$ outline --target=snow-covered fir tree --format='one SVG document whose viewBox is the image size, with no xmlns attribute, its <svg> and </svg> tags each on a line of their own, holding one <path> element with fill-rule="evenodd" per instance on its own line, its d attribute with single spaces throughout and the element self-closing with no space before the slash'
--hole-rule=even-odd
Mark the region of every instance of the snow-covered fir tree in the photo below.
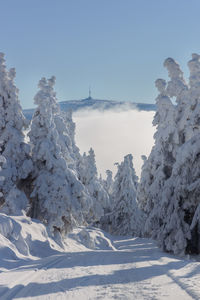
<svg viewBox="0 0 200 300">
<path fill-rule="evenodd" d="M 140 235 L 139 220 L 139 215 L 140 213 L 138 208 L 138 204 L 136 199 L 136 195 L 138 183 L 138 176 L 137 178 L 133 165 L 133 161 L 132 163 L 133 158 L 131 154 L 129 154 L 124 157 L 124 161 L 120 164 L 117 164 L 118 170 L 116 174 L 114 179 L 113 190 L 112 196 L 114 205 L 111 213 L 107 215 L 108 227 L 109 231 L 114 234 L 125 235 Z"/>
<path fill-rule="evenodd" d="M 70 109 L 69 111 L 63 112 L 62 113 L 63 118 L 64 118 L 70 140 L 70 145 L 69 149 L 70 155 L 73 160 L 73 169 L 74 167 L 79 175 L 79 165 L 81 158 L 80 151 L 76 144 L 75 139 L 75 134 L 76 126 L 72 118 L 72 112 Z"/>
<path fill-rule="evenodd" d="M 172 120 L 166 124 L 165 132 L 161 134 L 159 125 L 157 128 L 156 137 L 155 144 L 149 157 L 144 166 L 143 171 L 140 189 L 143 193 L 139 193 L 139 199 L 142 209 L 147 213 L 146 230 L 150 236 L 157 239 L 158 243 L 164 250 L 173 252 L 177 254 L 192 253 L 200 253 L 200 246 L 199 242 L 200 238 L 200 223 L 199 217 L 200 197 L 200 174 L 199 170 L 200 164 L 199 156 L 200 150 L 200 133 L 199 129 L 200 123 L 200 56 L 193 53 L 192 58 L 188 63 L 190 74 L 189 85 L 186 84 L 183 78 L 183 74 L 178 65 L 173 59 L 167 59 L 164 64 L 168 69 L 170 80 L 165 88 L 163 96 L 172 97 L 176 99 L 175 113 L 173 118 L 167 118 Z M 167 169 L 169 176 L 161 177 L 162 173 L 155 172 L 155 163 L 152 164 L 151 158 L 155 153 L 155 148 L 160 149 L 166 131 L 170 139 L 166 139 L 162 149 L 162 156 L 157 155 L 157 158 L 160 162 L 159 166 L 165 166 L 168 156 L 163 155 L 166 151 L 171 154 L 171 162 Z M 152 183 L 161 179 L 162 185 L 156 185 L 152 190 Z M 153 191 L 153 196 L 149 197 L 149 191 Z M 146 178 L 153 178 L 151 182 Z M 147 194 L 146 199 L 142 196 Z M 166 175 L 165 169 L 163 169 L 164 174 Z M 158 109 L 157 116 L 159 111 L 159 105 Z M 146 183 L 145 189 L 144 182 Z"/>
<path fill-rule="evenodd" d="M 63 148 L 60 142 L 60 138 L 58 130 L 57 131 L 58 125 L 55 121 L 55 112 L 57 115 L 58 111 L 56 107 L 55 93 L 53 87 L 55 81 L 54 77 L 48 80 L 42 78 L 39 83 L 39 90 L 34 99 L 35 103 L 37 107 L 33 117 L 29 134 L 30 141 L 32 145 L 32 158 L 34 167 L 32 175 L 33 179 L 33 191 L 31 195 L 32 199 L 32 216 L 40 219 L 47 224 L 51 232 L 59 231 L 65 233 L 69 231 L 73 227 L 75 223 L 79 224 L 83 222 L 83 216 L 87 214 L 90 207 L 90 200 L 84 191 L 84 187 L 78 179 L 76 174 L 68 165 L 62 150 Z M 56 115 L 56 121 L 58 120 Z"/>
<path fill-rule="evenodd" d="M 174 142 L 174 147 L 178 149 L 180 145 L 181 145 L 189 138 L 186 138 L 185 129 L 187 123 L 189 111 L 188 110 L 188 99 L 190 99 L 189 93 L 188 86 L 185 81 L 183 76 L 183 72 L 181 70 L 179 65 L 175 60 L 171 58 L 167 58 L 164 63 L 164 66 L 167 68 L 169 77 L 170 77 L 170 81 L 168 81 L 166 90 L 167 94 L 170 98 L 175 97 L 176 107 L 175 126 L 174 130 L 176 134 L 176 138 Z M 176 155 L 175 153 L 174 156 Z"/>
<path fill-rule="evenodd" d="M 18 90 L 14 83 L 15 73 L 15 69 L 6 70 L 5 62 L 3 53 L 0 53 L 0 140 L 1 142 L 0 149 L 1 147 L 0 154 L 5 157 L 6 161 L 2 168 L 2 174 L 4 177 L 4 181 L 0 188 L 4 195 L 4 200 L 6 202 L 6 197 L 14 186 L 16 186 L 20 185 L 20 180 L 27 178 L 32 168 L 32 163 L 30 157 L 30 149 L 29 145 L 25 141 L 24 130 L 28 125 L 24 116 L 19 102 L 18 95 Z M 5 206 L 7 205 L 5 202 Z"/>
<path fill-rule="evenodd" d="M 99 179 L 96 166 L 95 155 L 94 151 L 91 147 L 87 156 L 86 153 L 84 153 L 79 164 L 79 169 L 80 179 L 83 184 L 84 184 L 92 200 L 93 205 L 92 206 L 89 214 L 87 218 L 88 222 L 98 221 L 104 213 L 105 212 L 109 209 L 110 205 L 110 201 L 109 196 L 107 192 L 104 188 Z"/>
<path fill-rule="evenodd" d="M 105 180 L 103 180 L 103 184 L 105 189 L 109 195 L 111 195 L 113 190 L 113 182 L 114 184 L 113 179 L 113 174 L 111 170 L 106 170 L 106 175 L 107 175 Z"/>
<path fill-rule="evenodd" d="M 74 124 L 73 123 L 72 118 L 66 116 L 70 115 L 70 113 L 66 112 L 68 113 L 61 112 L 60 108 L 57 102 L 56 94 L 53 88 L 55 84 L 55 76 L 52 76 L 48 81 L 48 89 L 46 86 L 46 90 L 51 94 L 50 101 L 52 109 L 52 114 L 58 135 L 59 143 L 61 147 L 61 151 L 66 161 L 68 166 L 72 168 L 75 168 L 75 163 L 73 155 L 74 151 L 73 146 L 75 147 L 75 145 L 72 145 L 72 139 L 73 137 L 70 131 Z"/>
<path fill-rule="evenodd" d="M 166 88 L 166 82 L 160 78 L 156 82 L 156 87 L 158 88 L 159 94 L 156 100 L 157 107 L 157 111 L 154 117 L 153 125 L 158 127 L 154 136 L 155 144 L 148 159 L 145 160 L 141 175 L 141 180 L 139 185 L 137 197 L 141 208 L 146 213 L 147 217 L 146 223 L 144 227 L 144 234 L 156 238 L 157 234 L 157 230 L 159 230 L 161 222 L 158 211 L 163 187 L 166 181 L 171 175 L 176 153 L 174 148 L 176 143 L 177 137 L 175 129 L 175 122 L 176 114 L 175 107 L 167 95 Z"/>
<path fill-rule="evenodd" d="M 179 136 L 181 137 L 179 150 L 178 150 L 171 178 L 166 184 L 163 190 L 162 201 L 162 206 L 160 212 L 163 222 L 158 239 L 160 246 L 167 251 L 172 251 L 175 253 L 199 253 L 200 249 L 199 240 L 200 236 L 199 227 L 198 211 L 200 191 L 199 187 L 200 177 L 199 169 L 200 163 L 199 157 L 200 147 L 199 139 L 200 135 L 199 127 L 200 123 L 199 119 L 200 111 L 200 56 L 193 53 L 192 58 L 188 63 L 190 71 L 190 78 L 187 93 L 187 100 L 184 92 L 182 104 L 181 118 L 179 118 L 178 128 L 180 133 Z M 179 105 L 177 107 L 180 116 Z"/>
<path fill-rule="evenodd" d="M 3 166 L 6 162 L 5 157 L 4 158 L 1 154 L 0 156 L 0 182 L 3 183 L 4 181 L 4 177 L 2 175 L 2 168 Z M 4 203 L 4 199 L 3 194 L 4 193 L 0 192 L 0 208 L 2 207 Z"/>
</svg>

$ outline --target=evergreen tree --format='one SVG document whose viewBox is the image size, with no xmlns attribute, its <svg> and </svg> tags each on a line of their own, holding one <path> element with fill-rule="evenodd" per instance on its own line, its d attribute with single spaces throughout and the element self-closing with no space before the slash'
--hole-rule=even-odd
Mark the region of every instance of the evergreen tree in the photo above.
<svg viewBox="0 0 200 300">
<path fill-rule="evenodd" d="M 185 81 L 183 77 L 183 73 L 180 68 L 179 64 L 173 59 L 171 58 L 167 58 L 164 63 L 164 66 L 167 68 L 169 77 L 170 77 L 170 81 L 168 81 L 166 90 L 167 94 L 170 98 L 174 97 L 176 102 L 176 111 L 175 122 L 176 124 L 174 130 L 176 133 L 176 139 L 174 145 L 178 149 L 187 139 L 185 132 L 188 116 L 189 111 L 188 110 L 188 99 L 190 99 L 189 91 L 188 86 Z"/>
<path fill-rule="evenodd" d="M 114 234 L 125 235 L 136 235 L 140 234 L 139 221 L 139 214 L 138 204 L 136 199 L 136 195 L 138 183 L 138 178 L 135 172 L 132 161 L 133 158 L 131 154 L 129 154 L 124 157 L 124 161 L 120 164 L 118 164 L 118 170 L 115 177 L 114 181 L 113 190 L 112 196 L 114 205 L 113 210 L 108 216 L 109 222 L 109 231 Z"/>
<path fill-rule="evenodd" d="M 4 180 L 3 185 L 1 182 L 0 188 L 4 195 L 4 201 L 6 207 L 6 197 L 14 186 L 20 186 L 20 180 L 27 178 L 32 169 L 32 165 L 30 157 L 30 149 L 29 145 L 25 141 L 24 130 L 28 125 L 22 112 L 18 97 L 18 90 L 14 84 L 15 72 L 13 68 L 8 72 L 5 65 L 4 54 L 0 52 L 0 136 L 1 146 L 0 154 L 5 157 L 6 161 L 2 168 L 2 175 L 4 176 Z"/>
<path fill-rule="evenodd" d="M 106 191 L 107 191 L 108 195 L 111 195 L 113 191 L 113 182 L 114 184 L 113 180 L 113 176 L 112 178 L 113 174 L 112 171 L 108 170 L 106 170 L 106 174 L 107 176 L 105 180 L 103 180 L 103 184 Z"/>
<path fill-rule="evenodd" d="M 4 181 L 4 177 L 2 175 L 2 168 L 3 166 L 6 162 L 5 158 L 1 155 L 0 156 L 0 182 L 3 183 Z M 4 193 L 0 192 L 0 208 L 2 207 L 4 203 L 4 199 L 3 194 Z"/>
<path fill-rule="evenodd" d="M 145 163 L 143 170 L 143 174 L 140 186 L 142 193 L 139 193 L 139 198 L 142 209 L 147 213 L 146 226 L 146 230 L 148 234 L 157 240 L 159 245 L 166 251 L 171 251 L 176 254 L 193 253 L 200 253 L 200 223 L 199 218 L 200 204 L 199 200 L 200 192 L 199 186 L 200 180 L 200 162 L 199 157 L 200 141 L 200 117 L 200 56 L 193 53 L 192 58 L 188 63 L 190 74 L 189 85 L 186 84 L 183 78 L 183 74 L 178 65 L 173 59 L 167 59 L 164 64 L 168 69 L 170 80 L 165 88 L 160 92 L 160 96 L 175 97 L 177 105 L 172 110 L 176 112 L 172 114 L 167 113 L 167 119 L 162 117 L 162 126 L 166 125 L 164 132 L 160 131 L 160 127 L 158 124 L 156 134 L 155 145 L 148 159 Z M 159 166 L 162 166 L 161 173 L 158 172 L 159 168 L 156 167 L 155 161 L 151 160 L 153 155 L 159 162 Z M 152 184 L 153 182 L 161 179 L 161 184 L 156 186 Z M 161 156 L 154 149 L 162 149 Z M 158 105 L 157 115 L 160 110 Z M 152 178 L 151 182 L 146 178 Z M 165 120 L 169 120 L 168 124 Z M 163 142 L 163 136 L 165 141 Z"/>
<path fill-rule="evenodd" d="M 90 207 L 90 203 L 88 198 L 84 191 L 84 187 L 78 179 L 75 172 L 69 168 L 62 152 L 62 146 L 60 143 L 60 138 L 55 119 L 55 114 L 59 113 L 56 107 L 55 94 L 53 87 L 55 81 L 54 77 L 48 80 L 42 78 L 39 83 L 39 91 L 34 98 L 35 102 L 38 106 L 34 114 L 29 135 L 32 146 L 32 156 L 34 168 L 32 175 L 33 179 L 33 191 L 31 195 L 33 202 L 33 207 L 32 216 L 40 219 L 47 224 L 53 234 L 57 230 L 64 233 L 68 232 L 76 223 L 80 224 L 83 220 L 83 215 L 86 214 Z"/>
<path fill-rule="evenodd" d="M 92 200 L 92 206 L 90 210 L 90 212 L 87 218 L 88 223 L 99 221 L 101 217 L 104 213 L 109 207 L 109 196 L 108 194 L 99 180 L 96 166 L 95 155 L 94 151 L 91 147 L 87 156 L 85 152 L 83 155 L 80 162 L 79 167 L 80 181 L 85 185 L 86 189 Z"/>
<path fill-rule="evenodd" d="M 69 111 L 63 112 L 63 117 L 65 121 L 69 136 L 71 141 L 69 149 L 70 155 L 72 158 L 74 162 L 73 168 L 75 168 L 79 176 L 79 162 L 81 159 L 80 151 L 75 142 L 75 134 L 76 126 L 74 122 L 73 121 L 72 116 L 72 112 L 70 109 Z"/>
<path fill-rule="evenodd" d="M 162 191 L 164 185 L 167 179 L 171 176 L 173 165 L 175 161 L 176 153 L 174 146 L 177 142 L 177 135 L 175 129 L 175 123 L 176 113 L 175 108 L 167 94 L 166 87 L 166 82 L 160 78 L 156 82 L 156 86 L 160 93 L 156 99 L 157 111 L 154 117 L 153 125 L 158 127 L 154 136 L 155 142 L 149 157 L 146 161 L 142 169 L 141 179 L 137 195 L 140 206 L 147 216 L 146 223 L 144 227 L 144 234 L 156 238 L 162 221 L 159 215 L 159 209 Z"/>
<path fill-rule="evenodd" d="M 160 211 L 160 215 L 163 220 L 163 223 L 159 233 L 158 242 L 163 249 L 177 253 L 200 253 L 199 238 L 200 238 L 199 227 L 199 200 L 200 192 L 199 188 L 200 176 L 199 169 L 200 163 L 199 156 L 200 142 L 199 144 L 200 133 L 199 129 L 200 99 L 200 56 L 193 53 L 192 58 L 188 63 L 190 74 L 189 86 L 187 92 L 187 101 L 185 101 L 185 92 L 183 96 L 182 104 L 181 118 L 179 118 L 179 136 L 182 137 L 179 149 L 177 152 L 176 161 L 173 168 L 173 172 L 171 177 L 164 187 L 162 198 L 162 206 Z M 179 106 L 176 108 L 180 111 Z"/>
</svg>

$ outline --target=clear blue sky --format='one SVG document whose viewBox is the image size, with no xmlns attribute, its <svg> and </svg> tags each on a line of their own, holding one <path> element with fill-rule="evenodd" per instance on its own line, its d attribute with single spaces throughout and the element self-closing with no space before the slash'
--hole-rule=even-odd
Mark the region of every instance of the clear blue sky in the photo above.
<svg viewBox="0 0 200 300">
<path fill-rule="evenodd" d="M 20 91 L 20 100 L 24 108 L 33 107 L 33 97 L 37 90 L 37 82 L 41 77 L 55 75 L 57 79 L 56 90 L 59 101 L 73 99 L 80 99 L 87 96 L 89 84 L 92 86 L 92 94 L 94 98 L 132 101 L 153 103 L 157 93 L 153 82 L 159 77 L 167 78 L 167 73 L 163 66 L 164 59 L 170 56 L 176 59 L 181 65 L 187 76 L 187 62 L 190 58 L 191 53 L 195 52 L 200 53 L 200 0 L 194 0 L 49 0 L 0 0 L 0 50 L 6 54 L 6 62 L 8 67 L 15 67 L 17 72 L 16 84 Z"/>
</svg>

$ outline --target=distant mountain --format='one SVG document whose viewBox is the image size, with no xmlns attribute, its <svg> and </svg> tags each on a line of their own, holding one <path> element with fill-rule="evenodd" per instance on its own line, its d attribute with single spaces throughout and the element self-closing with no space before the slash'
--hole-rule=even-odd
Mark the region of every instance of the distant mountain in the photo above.
<svg viewBox="0 0 200 300">
<path fill-rule="evenodd" d="M 119 101 L 121 102 L 110 100 L 106 100 L 94 99 L 91 97 L 87 97 L 89 98 L 78 100 L 71 100 L 60 102 L 59 103 L 60 106 L 63 111 L 71 110 L 74 112 L 83 109 L 96 109 L 104 111 L 104 110 L 108 110 L 116 108 L 117 109 L 136 109 L 140 111 L 155 111 L 156 109 L 156 105 L 154 104 L 139 103 L 127 102 Z M 27 119 L 31 119 L 34 111 L 34 109 L 25 109 L 23 112 Z"/>
</svg>

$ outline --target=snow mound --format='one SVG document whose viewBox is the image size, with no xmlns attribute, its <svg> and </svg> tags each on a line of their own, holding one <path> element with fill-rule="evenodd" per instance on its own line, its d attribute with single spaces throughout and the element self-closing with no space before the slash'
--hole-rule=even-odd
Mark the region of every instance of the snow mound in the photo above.
<svg viewBox="0 0 200 300">
<path fill-rule="evenodd" d="M 91 227 L 85 227 L 87 228 L 81 227 L 79 227 L 75 229 L 74 228 L 73 232 L 68 235 L 68 239 L 69 238 L 76 240 L 79 243 L 92 250 L 116 250 L 114 246 L 112 244 L 111 239 L 108 234 L 99 229 Z"/>
<path fill-rule="evenodd" d="M 0 266 L 4 265 L 2 261 L 9 260 L 24 259 L 31 258 L 29 259 L 40 258 L 45 257 L 51 255 L 56 254 L 61 251 L 64 251 L 64 247 L 61 243 L 59 244 L 55 241 L 49 237 L 49 236 L 44 225 L 38 221 L 25 216 L 8 216 L 4 214 L 0 213 Z"/>
<path fill-rule="evenodd" d="M 24 261 L 35 260 L 58 254 L 65 252 L 73 252 L 88 251 L 88 249 L 95 250 L 116 250 L 112 244 L 110 236 L 99 229 L 88 227 L 90 228 L 79 227 L 69 234 L 63 239 L 58 235 L 54 238 L 50 236 L 45 226 L 40 221 L 32 219 L 26 216 L 9 216 L 0 212 L 0 269 L 1 271 L 9 265 L 12 268 L 19 266 Z"/>
</svg>

